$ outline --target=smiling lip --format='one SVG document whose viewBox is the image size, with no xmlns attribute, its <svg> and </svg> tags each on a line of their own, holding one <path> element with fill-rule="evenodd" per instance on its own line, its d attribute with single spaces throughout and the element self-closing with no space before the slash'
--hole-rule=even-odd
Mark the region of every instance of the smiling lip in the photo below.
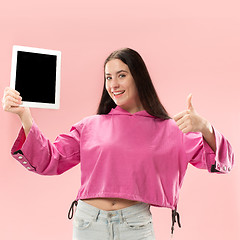
<svg viewBox="0 0 240 240">
<path fill-rule="evenodd" d="M 114 97 L 118 97 L 122 96 L 125 91 L 124 89 L 123 91 L 119 91 L 113 92 L 114 96 Z"/>
</svg>

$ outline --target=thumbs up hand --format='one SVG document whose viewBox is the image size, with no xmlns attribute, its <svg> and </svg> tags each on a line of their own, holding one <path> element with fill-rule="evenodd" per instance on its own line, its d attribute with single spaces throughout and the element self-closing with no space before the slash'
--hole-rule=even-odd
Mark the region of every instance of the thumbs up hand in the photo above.
<svg viewBox="0 0 240 240">
<path fill-rule="evenodd" d="M 216 152 L 216 140 L 213 127 L 212 126 L 209 122 L 198 114 L 194 108 L 191 101 L 192 99 L 192 94 L 190 94 L 187 99 L 187 110 L 184 111 L 174 116 L 173 118 L 176 122 L 179 128 L 183 133 L 194 132 L 200 132 L 203 134 L 202 135 L 214 152 Z"/>
<path fill-rule="evenodd" d="M 176 122 L 179 128 L 183 133 L 194 132 L 202 132 L 203 129 L 206 123 L 206 120 L 199 115 L 194 108 L 192 104 L 192 94 L 189 94 L 188 98 L 187 96 L 187 108 L 186 110 L 175 115 L 173 118 Z"/>
</svg>

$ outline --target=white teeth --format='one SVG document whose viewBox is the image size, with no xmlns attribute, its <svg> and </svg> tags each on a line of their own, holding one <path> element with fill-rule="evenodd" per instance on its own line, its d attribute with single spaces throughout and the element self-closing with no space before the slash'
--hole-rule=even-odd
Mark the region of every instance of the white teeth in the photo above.
<svg viewBox="0 0 240 240">
<path fill-rule="evenodd" d="M 119 95 L 125 92 L 126 91 L 121 91 L 123 92 L 114 93 L 114 95 Z"/>
</svg>

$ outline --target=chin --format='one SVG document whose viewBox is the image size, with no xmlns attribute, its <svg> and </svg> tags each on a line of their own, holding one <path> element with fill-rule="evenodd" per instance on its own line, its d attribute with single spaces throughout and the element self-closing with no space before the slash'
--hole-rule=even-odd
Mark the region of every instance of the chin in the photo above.
<svg viewBox="0 0 240 240">
<path fill-rule="evenodd" d="M 119 103 L 115 102 L 117 106 L 118 104 L 119 107 L 123 107 L 127 105 L 122 103 L 117 102 Z"/>
</svg>

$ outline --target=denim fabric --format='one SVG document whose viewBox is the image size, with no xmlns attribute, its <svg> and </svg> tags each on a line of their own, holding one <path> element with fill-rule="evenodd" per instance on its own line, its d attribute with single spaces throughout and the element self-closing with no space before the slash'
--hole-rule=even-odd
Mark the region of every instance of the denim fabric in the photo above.
<svg viewBox="0 0 240 240">
<path fill-rule="evenodd" d="M 152 215 L 150 211 L 150 205 L 142 202 L 119 210 L 106 211 L 97 208 L 81 200 L 78 200 L 78 204 L 75 212 L 73 218 L 73 240 L 155 240 L 155 235 L 153 227 L 152 219 Z"/>
</svg>

